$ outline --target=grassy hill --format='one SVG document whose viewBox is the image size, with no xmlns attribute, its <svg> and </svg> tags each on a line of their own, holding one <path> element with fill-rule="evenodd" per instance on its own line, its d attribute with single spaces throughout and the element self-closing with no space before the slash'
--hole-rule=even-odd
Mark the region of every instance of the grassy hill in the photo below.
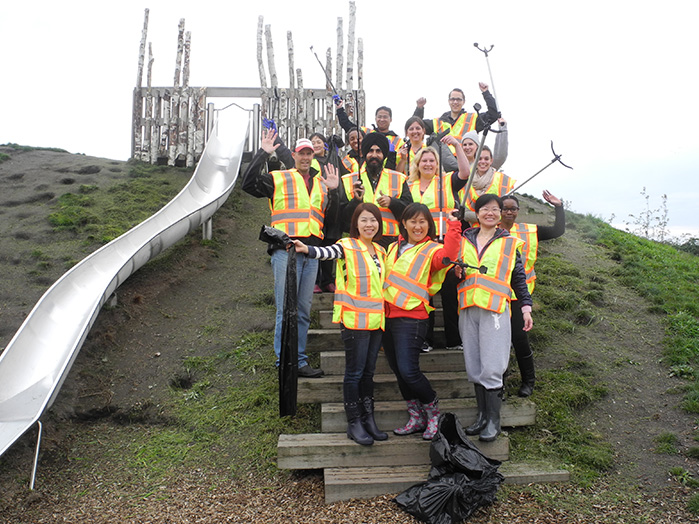
<svg viewBox="0 0 699 524">
<path fill-rule="evenodd" d="M 268 223 L 267 203 L 236 191 L 214 218 L 214 240 L 205 242 L 193 234 L 145 266 L 118 290 L 118 306 L 103 309 L 46 421 L 36 493 L 27 493 L 35 434 L 32 430 L 0 459 L 0 522 L 51 522 L 55 513 L 71 521 L 191 521 L 202 515 L 211 521 L 270 522 L 285 516 L 300 522 L 328 521 L 411 522 L 386 498 L 323 506 L 321 480 L 315 472 L 284 473 L 274 467 L 277 434 L 317 430 L 318 408 L 303 405 L 296 419 L 278 419 L 276 377 L 271 346 L 273 320 L 271 271 L 264 245 L 256 239 L 261 224 Z M 571 522 L 691 522 L 699 511 L 699 415 L 699 307 L 696 302 L 699 262 L 696 256 L 616 230 L 592 217 L 569 213 L 566 236 L 540 245 L 532 338 L 539 376 L 533 400 L 538 404 L 537 426 L 509 431 L 513 460 L 544 461 L 570 469 L 574 478 L 569 485 L 503 487 L 499 502 L 470 521 L 487 522 L 507 513 L 512 521 Z M 42 293 L 67 267 L 163 205 L 186 183 L 192 171 L 112 161 L 54 151 L 0 145 L 3 227 L 0 233 L 0 268 L 5 276 L 0 285 L 0 342 L 3 348 Z M 552 210 L 539 200 L 524 197 L 520 219 L 541 224 L 552 222 Z M 507 388 L 514 395 L 519 384 L 514 358 Z"/>
</svg>

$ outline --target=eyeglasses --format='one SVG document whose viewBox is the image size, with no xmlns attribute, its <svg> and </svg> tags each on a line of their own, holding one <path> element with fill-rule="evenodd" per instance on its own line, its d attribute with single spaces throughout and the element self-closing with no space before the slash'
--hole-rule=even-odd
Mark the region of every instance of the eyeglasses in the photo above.
<svg viewBox="0 0 699 524">
<path fill-rule="evenodd" d="M 479 209 L 479 213 L 482 212 L 495 214 L 499 215 L 501 213 L 501 209 L 499 208 L 484 208 L 486 207 Z"/>
<path fill-rule="evenodd" d="M 463 98 L 459 98 L 451 97 L 447 100 L 450 102 L 463 102 L 464 100 Z"/>
<path fill-rule="evenodd" d="M 502 210 L 503 213 L 512 212 L 516 212 L 521 208 L 517 207 L 504 207 Z"/>
</svg>

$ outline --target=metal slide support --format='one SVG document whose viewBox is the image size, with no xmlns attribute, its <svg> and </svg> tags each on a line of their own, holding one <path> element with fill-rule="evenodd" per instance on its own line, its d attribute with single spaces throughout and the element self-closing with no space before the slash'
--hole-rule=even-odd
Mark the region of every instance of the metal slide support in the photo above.
<svg viewBox="0 0 699 524">
<path fill-rule="evenodd" d="M 208 141 L 212 134 L 214 129 L 215 121 L 215 111 L 213 103 L 207 103 L 207 116 L 206 137 L 206 141 Z"/>
<path fill-rule="evenodd" d="M 212 218 L 210 218 L 203 223 L 202 224 L 202 239 L 205 240 L 211 240 L 212 238 Z"/>
<path fill-rule="evenodd" d="M 34 490 L 36 475 L 38 464 L 39 453 L 40 449 L 42 433 L 43 429 L 43 425 L 41 421 L 37 421 L 38 427 L 38 433 L 36 446 L 35 455 L 31 477 L 30 484 L 30 490 Z"/>
</svg>

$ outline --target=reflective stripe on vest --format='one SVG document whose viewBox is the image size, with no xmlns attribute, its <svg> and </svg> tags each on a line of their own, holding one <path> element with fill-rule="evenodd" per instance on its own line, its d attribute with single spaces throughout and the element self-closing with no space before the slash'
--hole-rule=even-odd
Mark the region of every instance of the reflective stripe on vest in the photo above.
<svg viewBox="0 0 699 524">
<path fill-rule="evenodd" d="M 474 306 L 499 313 L 504 312 L 512 294 L 510 283 L 512 272 L 515 266 L 518 248 L 524 243 L 511 235 L 494 239 L 486 248 L 481 258 L 478 257 L 477 248 L 467 239 L 462 240 L 461 258 L 465 263 L 474 266 L 487 266 L 487 272 L 482 275 L 478 270 L 467 268 L 465 279 L 458 285 L 459 305 L 461 309 Z"/>
<path fill-rule="evenodd" d="M 500 172 L 496 171 L 493 176 L 493 180 L 488 188 L 480 194 L 471 186 L 469 194 L 469 197 L 466 202 L 466 206 L 469 210 L 474 211 L 474 205 L 479 196 L 486 194 L 495 194 L 501 197 L 511 192 L 515 184 L 516 180 Z M 465 188 L 464 188 L 459 193 L 462 200 Z"/>
<path fill-rule="evenodd" d="M 345 155 L 342 159 L 342 163 L 348 172 L 351 173 L 356 172 L 358 169 L 358 162 L 356 159 L 352 157 L 348 155 Z"/>
<path fill-rule="evenodd" d="M 296 169 L 271 172 L 274 183 L 274 196 L 270 201 L 271 221 L 272 227 L 279 229 L 292 237 L 302 237 L 315 236 L 323 239 L 324 212 L 327 198 L 327 188 L 320 174 L 312 178 L 312 187 L 310 196 L 305 181 Z"/>
<path fill-rule="evenodd" d="M 526 280 L 530 295 L 533 291 L 535 286 L 536 275 L 534 267 L 537 258 L 538 246 L 538 236 L 537 234 L 538 226 L 534 224 L 519 223 L 515 223 L 510 231 L 511 235 L 523 241 L 524 243 L 520 250 L 523 259 L 527 280 Z"/>
<path fill-rule="evenodd" d="M 384 296 L 385 300 L 405 310 L 411 310 L 423 303 L 428 313 L 435 309 L 429 305 L 430 296 L 434 295 L 441 287 L 447 271 L 446 267 L 431 274 L 432 258 L 442 246 L 435 242 L 428 240 L 406 250 L 401 256 L 397 258 L 398 250 L 398 242 L 392 244 L 389 248 L 386 261 L 388 270 L 384 285 Z"/>
<path fill-rule="evenodd" d="M 363 166 L 360 175 L 356 172 L 342 176 L 342 182 L 347 198 L 350 202 L 354 197 L 354 191 L 353 186 L 358 177 L 360 176 L 365 191 L 363 201 L 376 204 L 382 214 L 383 236 L 395 236 L 399 235 L 398 221 L 391 210 L 387 207 L 383 207 L 378 204 L 377 199 L 381 196 L 381 192 L 386 195 L 397 198 L 401 197 L 402 188 L 406 178 L 404 174 L 388 169 L 383 169 L 380 175 L 375 194 L 367 175 L 365 166 Z"/>
<path fill-rule="evenodd" d="M 408 184 L 414 201 L 424 204 L 429 208 L 435 223 L 437 236 L 446 235 L 446 226 L 447 214 L 456 207 L 452 186 L 452 173 L 443 173 L 442 188 L 444 197 L 443 200 L 443 216 L 440 216 L 439 199 L 439 180 L 434 176 L 424 193 L 420 194 L 420 180 L 416 180 Z"/>
<path fill-rule="evenodd" d="M 386 251 L 379 245 L 374 245 L 382 270 L 379 271 L 366 245 L 362 242 L 353 238 L 344 238 L 339 241 L 343 248 L 345 258 L 338 261 L 336 272 L 336 288 L 333 310 L 333 322 L 337 323 L 341 322 L 348 329 L 376 330 L 384 328 L 384 310 L 383 287 L 385 268 L 384 260 Z"/>
<path fill-rule="evenodd" d="M 477 115 L 474 113 L 463 112 L 451 126 L 450 134 L 461 140 L 464 134 L 471 131 L 475 130 L 476 128 Z"/>
</svg>

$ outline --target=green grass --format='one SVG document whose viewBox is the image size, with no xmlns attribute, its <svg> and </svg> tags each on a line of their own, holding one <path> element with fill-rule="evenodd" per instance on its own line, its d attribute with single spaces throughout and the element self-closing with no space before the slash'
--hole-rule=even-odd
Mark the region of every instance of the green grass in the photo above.
<svg viewBox="0 0 699 524">
<path fill-rule="evenodd" d="M 1 144 L 5 147 L 8 147 L 16 151 L 50 151 L 55 152 L 68 153 L 68 151 L 64 149 L 51 147 L 41 147 L 27 146 L 21 145 L 14 143 L 7 143 L 5 144 Z"/>
<path fill-rule="evenodd" d="M 278 412 L 278 391 L 277 370 L 269 356 L 273 338 L 271 332 L 252 332 L 246 334 L 229 348 L 212 357 L 190 356 L 183 360 L 181 377 L 187 377 L 188 381 L 175 381 L 171 386 L 172 416 L 175 421 L 163 430 L 153 431 L 149 438 L 134 445 L 134 464 L 145 471 L 150 478 L 163 475 L 170 469 L 182 466 L 201 468 L 203 463 L 214 469 L 228 471 L 231 477 L 239 477 L 244 473 L 253 471 L 266 475 L 277 473 L 275 463 L 277 439 L 280 433 L 294 433 L 312 431 L 319 426 L 319 413 L 316 407 L 300 404 L 297 416 L 280 418 Z"/>
<path fill-rule="evenodd" d="M 56 231 L 69 231 L 84 238 L 89 243 L 104 244 L 114 239 L 153 215 L 174 197 L 191 175 L 191 170 L 157 166 L 134 161 L 130 161 L 129 180 L 115 185 L 105 191 L 94 186 L 80 185 L 77 194 L 67 193 L 59 197 L 55 211 L 49 215 L 49 221 Z"/>
<path fill-rule="evenodd" d="M 0 153 L 0 163 L 4 162 L 10 159 L 11 157 L 11 156 L 5 153 Z"/>
<path fill-rule="evenodd" d="M 554 371 L 538 372 L 537 389 L 537 424 L 510 432 L 512 460 L 542 460 L 556 462 L 562 461 L 577 481 L 586 485 L 611 468 L 613 464 L 613 449 L 601 436 L 582 427 L 577 418 L 578 412 L 606 395 L 606 388 L 592 384 L 589 377 L 577 370 Z"/>
<path fill-rule="evenodd" d="M 699 413 L 699 302 L 696 298 L 699 287 L 699 257 L 686 250 L 684 246 L 675 246 L 645 239 L 615 229 L 597 218 L 569 213 L 571 227 L 582 233 L 590 241 L 606 248 L 611 258 L 617 262 L 616 275 L 623 284 L 634 290 L 647 300 L 649 311 L 665 314 L 665 334 L 663 358 L 669 369 L 669 374 L 680 377 L 688 381 L 681 407 L 690 413 Z"/>
</svg>

